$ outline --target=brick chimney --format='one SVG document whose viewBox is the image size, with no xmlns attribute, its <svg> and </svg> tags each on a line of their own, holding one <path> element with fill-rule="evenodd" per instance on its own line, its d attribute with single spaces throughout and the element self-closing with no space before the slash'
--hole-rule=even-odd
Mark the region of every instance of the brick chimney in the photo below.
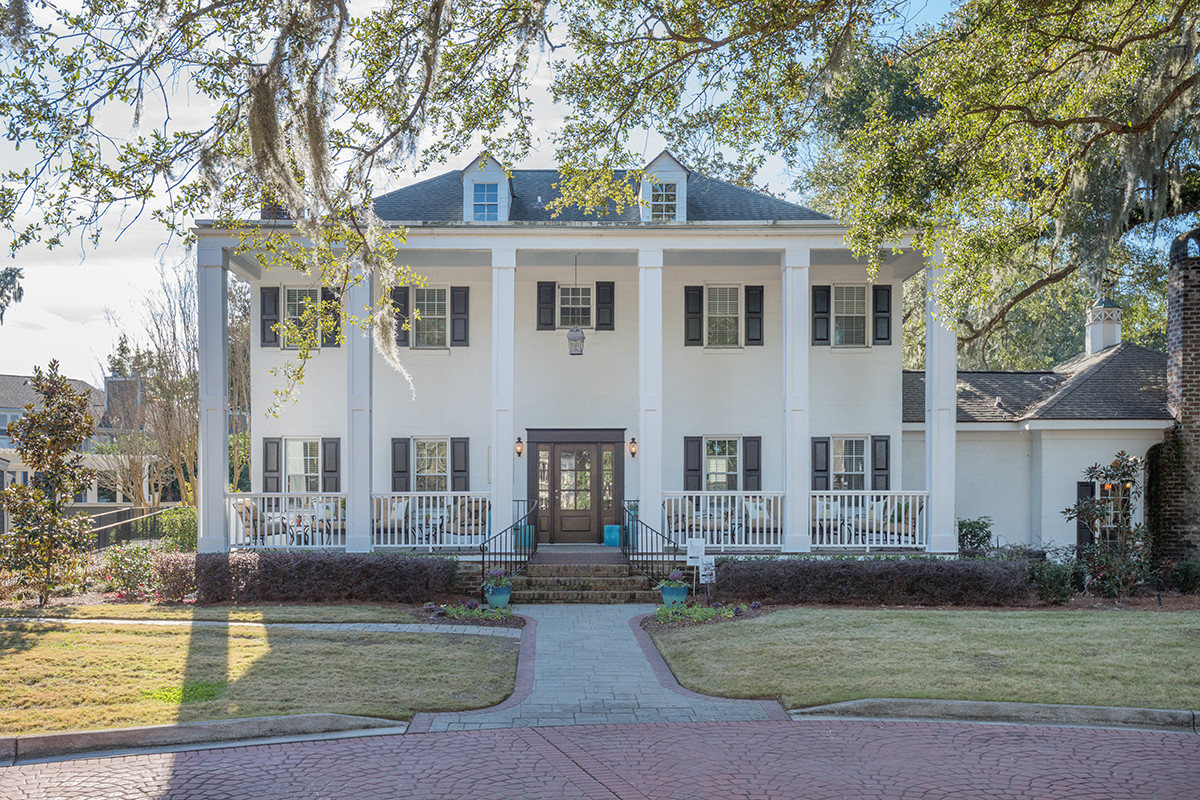
<svg viewBox="0 0 1200 800">
<path fill-rule="evenodd" d="M 1121 342 L 1121 309 L 1114 301 L 1107 297 L 1099 297 L 1092 306 L 1087 309 L 1085 332 L 1085 353 L 1090 356 Z"/>
<path fill-rule="evenodd" d="M 1176 422 L 1163 444 L 1152 449 L 1147 488 L 1147 505 L 1159 555 L 1171 559 L 1200 560 L 1200 228 L 1177 236 L 1170 248 L 1168 283 L 1168 360 L 1167 391 L 1168 407 Z"/>
</svg>

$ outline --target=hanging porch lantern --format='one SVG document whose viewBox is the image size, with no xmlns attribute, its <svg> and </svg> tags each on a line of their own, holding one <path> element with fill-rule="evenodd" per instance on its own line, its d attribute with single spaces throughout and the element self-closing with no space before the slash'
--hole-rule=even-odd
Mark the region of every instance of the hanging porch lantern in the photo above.
<svg viewBox="0 0 1200 800">
<path fill-rule="evenodd" d="M 583 354 L 583 350 L 585 338 L 583 331 L 578 325 L 571 327 L 567 334 L 567 339 L 569 355 L 575 356 Z"/>
</svg>

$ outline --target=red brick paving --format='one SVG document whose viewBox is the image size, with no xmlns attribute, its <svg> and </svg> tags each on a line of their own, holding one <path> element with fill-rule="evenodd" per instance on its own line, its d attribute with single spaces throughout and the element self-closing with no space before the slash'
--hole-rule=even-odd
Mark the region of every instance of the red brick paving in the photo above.
<svg viewBox="0 0 1200 800">
<path fill-rule="evenodd" d="M 990 800 L 1197 800 L 1200 796 L 1200 735 L 1179 733 L 1021 726 L 883 721 L 816 720 L 796 722 L 751 722 L 589 726 L 434 733 L 253 746 L 170 754 L 139 755 L 17 766 L 0 771 L 0 799 L 119 800 L 130 798 L 297 800 L 356 800 L 370 798 L 499 798 L 620 800 L 797 800 L 986 798 Z"/>
</svg>

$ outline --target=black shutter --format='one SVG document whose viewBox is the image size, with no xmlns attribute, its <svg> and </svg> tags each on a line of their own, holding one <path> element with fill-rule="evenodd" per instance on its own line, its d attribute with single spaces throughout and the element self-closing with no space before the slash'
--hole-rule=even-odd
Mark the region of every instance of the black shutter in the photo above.
<svg viewBox="0 0 1200 800">
<path fill-rule="evenodd" d="M 831 341 L 831 286 L 812 286 L 812 345 L 830 345 Z"/>
<path fill-rule="evenodd" d="M 391 443 L 392 471 L 392 492 L 411 492 L 410 470 L 409 466 L 410 458 L 410 440 L 406 438 L 392 438 Z"/>
<path fill-rule="evenodd" d="M 340 314 L 337 314 L 338 323 L 329 329 L 322 328 L 321 347 L 339 347 L 338 334 L 338 329 L 340 326 Z M 334 292 L 330 288 L 322 287 L 321 292 L 321 299 L 323 304 L 330 302 L 335 302 Z"/>
<path fill-rule="evenodd" d="M 537 286 L 537 297 L 536 330 L 555 330 L 555 296 L 556 284 L 552 281 L 538 281 Z"/>
<path fill-rule="evenodd" d="M 813 437 L 811 442 L 812 452 L 811 465 L 812 491 L 830 491 L 830 447 L 831 443 L 829 437 Z"/>
<path fill-rule="evenodd" d="M 702 479 L 703 463 L 703 437 L 689 436 L 684 438 L 684 491 L 700 491 L 703 487 Z"/>
<path fill-rule="evenodd" d="M 743 437 L 743 452 L 742 456 L 743 470 L 743 491 L 761 491 L 761 453 L 762 439 L 758 436 L 752 437 Z"/>
<path fill-rule="evenodd" d="M 395 311 L 395 343 L 397 347 L 408 347 L 410 331 L 402 326 L 409 316 L 409 286 L 399 287 L 392 287 L 391 298 Z"/>
<path fill-rule="evenodd" d="M 872 462 L 871 475 L 871 489 L 877 491 L 890 491 L 890 436 L 872 436 L 871 441 L 871 458 Z"/>
<path fill-rule="evenodd" d="M 685 286 L 685 346 L 703 346 L 703 286 Z"/>
<path fill-rule="evenodd" d="M 264 347 L 279 347 L 279 336 L 274 327 L 280 320 L 280 287 L 260 287 L 260 345 Z"/>
<path fill-rule="evenodd" d="M 763 322 L 764 310 L 764 286 L 745 286 L 745 346 L 761 346 L 764 342 Z"/>
<path fill-rule="evenodd" d="M 450 449 L 451 491 L 469 491 L 470 480 L 469 475 L 469 438 L 450 438 Z"/>
<path fill-rule="evenodd" d="M 1077 546 L 1084 547 L 1093 543 L 1093 534 L 1086 523 L 1082 518 L 1076 517 L 1076 524 Z M 1076 494 L 1077 500 L 1087 499 L 1091 499 L 1095 497 L 1095 484 L 1091 481 L 1079 481 L 1077 484 L 1077 490 Z"/>
<path fill-rule="evenodd" d="M 875 285 L 873 289 L 873 343 L 877 345 L 888 345 L 892 344 L 891 327 L 891 286 L 883 285 Z"/>
<path fill-rule="evenodd" d="M 469 346 L 469 287 L 450 287 L 450 321 L 451 329 L 450 346 Z"/>
<path fill-rule="evenodd" d="M 597 282 L 595 287 L 596 295 L 596 330 L 615 330 L 615 282 L 608 282 Z"/>
<path fill-rule="evenodd" d="M 263 438 L 263 453 L 262 492 L 267 493 L 276 493 L 281 492 L 282 438 Z"/>
<path fill-rule="evenodd" d="M 322 438 L 321 443 L 321 492 L 340 492 L 340 438 Z"/>
</svg>

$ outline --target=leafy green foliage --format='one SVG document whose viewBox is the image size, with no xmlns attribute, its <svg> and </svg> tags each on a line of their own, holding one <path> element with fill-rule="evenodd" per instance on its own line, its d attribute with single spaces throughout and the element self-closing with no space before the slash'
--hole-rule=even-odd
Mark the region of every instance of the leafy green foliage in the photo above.
<svg viewBox="0 0 1200 800">
<path fill-rule="evenodd" d="M 960 554 L 967 554 L 980 553 L 987 550 L 992 545 L 992 519 L 989 515 L 980 517 L 958 520 L 958 545 Z"/>
<path fill-rule="evenodd" d="M 1047 559 L 1030 562 L 1030 576 L 1034 584 L 1038 599 L 1052 605 L 1061 605 L 1070 601 L 1075 592 L 1075 565 L 1073 561 L 1063 562 Z"/>
<path fill-rule="evenodd" d="M 153 595 L 155 582 L 154 569 L 154 549 L 147 544 L 130 542 L 104 549 L 105 569 L 104 574 L 106 582 L 123 599 L 139 599 Z"/>
<path fill-rule="evenodd" d="M 659 606 L 655 612 L 655 619 L 660 623 L 666 624 L 672 622 L 708 622 L 718 618 L 733 618 L 741 606 L 720 606 L 716 607 L 694 604 L 690 605 L 670 606 Z"/>
<path fill-rule="evenodd" d="M 185 680 L 182 686 L 165 686 L 154 690 L 144 691 L 142 696 L 161 702 L 173 705 L 208 701 L 216 699 L 225 689 L 228 684 L 224 681 Z"/>
<path fill-rule="evenodd" d="M 0 504 L 10 516 L 9 531 L 0 536 L 0 565 L 18 575 L 21 586 L 32 589 L 44 606 L 54 587 L 76 569 L 90 542 L 91 519 L 87 514 L 68 514 L 67 508 L 75 495 L 92 483 L 93 471 L 85 467 L 79 451 L 93 432 L 94 422 L 88 411 L 88 395 L 76 391 L 67 379 L 59 374 L 57 361 L 52 359 L 46 372 L 36 366 L 31 382 L 40 399 L 39 405 L 29 404 L 21 418 L 8 424 L 8 432 L 22 461 L 28 466 L 32 476 L 28 484 L 12 486 L 0 492 Z"/>
<path fill-rule="evenodd" d="M 23 299 L 24 290 L 20 283 L 24 273 L 19 267 L 8 267 L 0 270 L 0 324 L 3 324 L 4 313 L 11 304 L 19 302 Z"/>
</svg>

